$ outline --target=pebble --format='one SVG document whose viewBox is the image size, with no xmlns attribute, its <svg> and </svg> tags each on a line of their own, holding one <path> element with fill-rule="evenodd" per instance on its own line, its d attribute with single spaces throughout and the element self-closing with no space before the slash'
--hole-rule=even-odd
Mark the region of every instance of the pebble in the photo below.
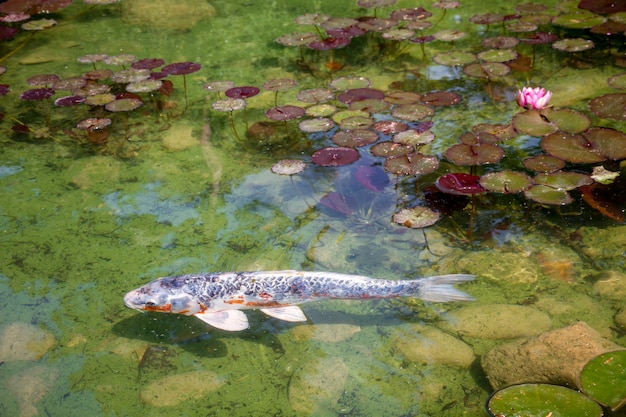
<svg viewBox="0 0 626 417">
<path fill-rule="evenodd" d="M 55 337 L 48 331 L 31 324 L 17 322 L 8 325 L 1 330 L 0 335 L 0 362 L 21 361 L 33 361 L 38 360 L 49 350 L 55 345 Z"/>
<path fill-rule="evenodd" d="M 462 336 L 467 337 L 496 340 L 509 339 L 537 335 L 551 328 L 551 318 L 545 313 L 528 306 L 501 304 L 486 304 L 484 305 L 472 305 L 464 306 L 450 313 L 446 325 Z"/>
<path fill-rule="evenodd" d="M 411 331 L 402 331 L 398 337 L 394 340 L 394 345 L 399 352 L 407 359 L 414 362 L 427 363 L 435 362 L 433 363 L 441 364 L 463 369 L 468 369 L 475 360 L 475 356 L 472 348 L 462 341 L 455 337 L 436 328 L 422 325 L 414 325 Z"/>
<path fill-rule="evenodd" d="M 167 376 L 155 380 L 143 388 L 140 393 L 140 397 L 143 402 L 149 405 L 158 407 L 169 406 L 173 406 L 188 401 L 200 399 L 210 392 L 219 389 L 225 382 L 216 374 L 210 371 L 191 371 L 189 372 Z"/>
</svg>

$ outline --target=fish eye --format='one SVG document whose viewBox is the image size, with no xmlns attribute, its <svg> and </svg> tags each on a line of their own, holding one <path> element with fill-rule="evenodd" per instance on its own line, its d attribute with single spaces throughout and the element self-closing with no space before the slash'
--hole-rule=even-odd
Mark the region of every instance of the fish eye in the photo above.
<svg viewBox="0 0 626 417">
<path fill-rule="evenodd" d="M 145 304 L 146 306 L 151 307 L 155 307 L 157 304 L 153 301 L 146 301 Z"/>
</svg>

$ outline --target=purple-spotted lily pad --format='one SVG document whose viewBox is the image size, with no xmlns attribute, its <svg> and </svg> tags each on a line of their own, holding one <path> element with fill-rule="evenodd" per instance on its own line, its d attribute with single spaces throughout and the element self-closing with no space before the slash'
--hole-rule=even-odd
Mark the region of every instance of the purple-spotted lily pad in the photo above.
<svg viewBox="0 0 626 417">
<path fill-rule="evenodd" d="M 325 132 L 331 130 L 335 125 L 333 121 L 327 118 L 320 117 L 312 119 L 306 120 L 299 123 L 299 129 L 304 132 L 307 133 Z"/>
<path fill-rule="evenodd" d="M 559 190 L 569 191 L 585 185 L 591 185 L 594 181 L 589 175 L 576 172 L 560 171 L 550 173 L 545 173 L 537 174 L 534 178 L 534 183 L 540 185 L 544 185 Z"/>
<path fill-rule="evenodd" d="M 421 101 L 425 104 L 436 107 L 446 106 L 453 105 L 457 104 L 461 102 L 461 96 L 457 93 L 445 91 L 438 92 L 434 92 L 426 94 L 421 97 Z"/>
<path fill-rule="evenodd" d="M 384 99 L 385 95 L 383 91 L 375 89 L 369 88 L 357 88 L 348 90 L 343 93 L 338 95 L 337 99 L 345 104 L 349 104 L 355 101 L 370 99 L 376 99 L 380 100 Z"/>
<path fill-rule="evenodd" d="M 327 147 L 314 152 L 312 156 L 312 162 L 318 165 L 325 166 L 334 166 L 332 167 L 348 165 L 359 159 L 359 153 L 355 149 L 346 147 Z"/>
<path fill-rule="evenodd" d="M 415 104 L 409 104 L 399 105 L 395 107 L 392 111 L 393 116 L 399 119 L 410 121 L 419 121 L 424 120 L 434 115 L 435 112 L 433 108 L 427 105 L 423 104 L 413 103 Z"/>
<path fill-rule="evenodd" d="M 540 143 L 543 150 L 549 154 L 566 161 L 574 163 L 595 163 L 604 161 L 607 158 L 600 154 L 594 149 L 593 144 L 588 141 L 583 135 L 577 134 L 571 134 L 564 132 L 555 132 L 543 138 Z"/>
<path fill-rule="evenodd" d="M 498 36 L 494 37 L 487 38 L 482 40 L 482 45 L 487 48 L 494 49 L 507 49 L 515 47 L 519 42 L 517 38 L 506 36 Z"/>
<path fill-rule="evenodd" d="M 421 175 L 434 172 L 439 166 L 439 159 L 435 156 L 425 155 L 417 152 L 413 152 L 403 156 L 386 158 L 384 165 L 385 170 L 397 175 Z"/>
<path fill-rule="evenodd" d="M 433 59 L 438 64 L 446 66 L 457 66 L 466 65 L 475 62 L 477 58 L 475 54 L 469 52 L 459 51 L 450 51 L 446 52 L 440 53 L 434 56 Z"/>
<path fill-rule="evenodd" d="M 251 86 L 242 86 L 240 87 L 234 87 L 227 90 L 224 93 L 227 97 L 235 99 L 246 99 L 257 95 L 260 91 L 259 87 Z"/>
<path fill-rule="evenodd" d="M 479 181 L 480 185 L 488 191 L 509 194 L 518 193 L 527 189 L 532 185 L 532 179 L 522 172 L 510 171 L 505 171 L 488 173 L 482 176 Z"/>
<path fill-rule="evenodd" d="M 307 46 L 312 49 L 317 50 L 326 50 L 339 49 L 346 46 L 351 42 L 350 38 L 337 38 L 329 37 L 324 39 L 316 41 L 310 42 Z"/>
<path fill-rule="evenodd" d="M 479 181 L 481 177 L 464 173 L 448 173 L 438 178 L 435 184 L 439 190 L 445 193 L 456 195 L 470 195 L 483 193 L 487 191 L 481 186 Z"/>
<path fill-rule="evenodd" d="M 387 94 L 384 100 L 389 103 L 395 105 L 416 103 L 420 101 L 421 95 L 417 93 L 411 92 L 399 91 L 397 92 L 393 92 Z"/>
<path fill-rule="evenodd" d="M 549 155 L 542 154 L 527 158 L 523 159 L 523 165 L 528 169 L 537 172 L 541 172 L 548 173 L 557 171 L 561 169 L 565 166 L 565 161 L 559 158 Z"/>
<path fill-rule="evenodd" d="M 424 228 L 430 226 L 438 221 L 440 217 L 440 214 L 426 207 L 417 206 L 415 207 L 401 210 L 393 215 L 393 221 L 398 224 L 402 225 L 409 228 Z"/>
<path fill-rule="evenodd" d="M 343 130 L 347 130 L 366 129 L 370 127 L 374 124 L 374 120 L 370 117 L 356 116 L 348 117 L 344 119 L 339 123 L 339 127 Z"/>
<path fill-rule="evenodd" d="M 564 51 L 569 52 L 577 52 L 584 51 L 590 49 L 594 47 L 594 43 L 593 41 L 581 38 L 575 38 L 573 39 L 563 39 L 552 44 L 553 48 Z"/>
<path fill-rule="evenodd" d="M 555 16 L 552 20 L 553 25 L 566 27 L 572 29 L 581 29 L 590 28 L 601 24 L 605 22 L 606 18 L 597 14 L 583 10 L 578 10 L 577 12 Z"/>
<path fill-rule="evenodd" d="M 452 162 L 458 165 L 470 165 L 493 164 L 499 162 L 504 155 L 504 150 L 497 145 L 486 143 L 477 143 L 472 145 L 461 143 L 452 146 L 444 152 L 445 157 Z"/>
<path fill-rule="evenodd" d="M 608 159 L 619 161 L 626 159 L 626 134 L 614 129 L 606 128 L 592 128 L 583 133 L 584 136 L 592 146 L 593 150 Z"/>
<path fill-rule="evenodd" d="M 330 87 L 338 91 L 343 91 L 353 89 L 367 88 L 371 86 L 371 82 L 368 78 L 360 76 L 346 76 L 337 78 L 331 81 Z"/>
<path fill-rule="evenodd" d="M 290 105 L 286 105 L 268 109 L 265 114 L 267 118 L 278 121 L 285 121 L 293 119 L 302 117 L 305 113 L 305 111 L 302 107 Z"/>
<path fill-rule="evenodd" d="M 561 190 L 545 185 L 534 185 L 524 192 L 525 197 L 541 204 L 552 205 L 565 205 L 569 204 L 573 201 L 567 190 Z"/>
<path fill-rule="evenodd" d="M 391 135 L 397 133 L 402 132 L 408 129 L 408 125 L 402 122 L 390 120 L 381 121 L 376 123 L 372 126 L 374 130 L 381 133 L 385 135 Z"/>
<path fill-rule="evenodd" d="M 20 99 L 28 101 L 35 101 L 44 100 L 49 98 L 53 96 L 55 92 L 55 90 L 51 88 L 37 88 L 35 89 L 27 90 L 20 95 Z"/>
<path fill-rule="evenodd" d="M 597 97 L 593 99 L 589 102 L 589 109 L 599 117 L 614 120 L 626 120 L 626 93 L 613 93 Z"/>
<path fill-rule="evenodd" d="M 569 133 L 577 133 L 582 132 L 589 128 L 591 121 L 586 115 L 571 109 L 556 109 L 546 108 L 540 111 L 541 116 L 558 127 L 558 129 Z"/>
<path fill-rule="evenodd" d="M 58 98 L 54 101 L 55 106 L 63 107 L 72 106 L 84 103 L 85 101 L 85 97 L 78 95 L 73 95 L 69 96 L 66 96 Z"/>
<path fill-rule="evenodd" d="M 510 72 L 511 68 L 505 64 L 496 62 L 491 63 L 476 63 L 467 65 L 463 70 L 465 74 L 471 77 L 476 78 L 491 79 L 504 76 Z"/>
<path fill-rule="evenodd" d="M 274 173 L 281 175 L 293 175 L 303 171 L 306 167 L 306 163 L 300 160 L 290 159 L 283 159 L 272 166 L 271 171 Z"/>
<path fill-rule="evenodd" d="M 377 192 L 382 192 L 390 182 L 388 175 L 383 169 L 378 166 L 361 166 L 356 170 L 355 175 L 356 180 L 362 185 L 366 188 L 372 191 Z"/>
<path fill-rule="evenodd" d="M 361 129 L 355 129 L 357 130 L 341 131 L 337 132 L 332 138 L 333 142 L 339 146 L 346 147 L 359 147 L 363 146 L 368 145 L 377 141 L 379 137 L 377 133 L 371 130 Z"/>
<path fill-rule="evenodd" d="M 397 157 L 409 154 L 414 150 L 413 146 L 404 145 L 402 144 L 389 141 L 385 141 L 373 145 L 370 149 L 370 153 L 375 156 L 384 157 L 386 158 L 391 157 Z"/>
<path fill-rule="evenodd" d="M 538 137 L 547 135 L 556 132 L 559 128 L 554 124 L 549 122 L 549 121 L 542 117 L 540 111 L 532 109 L 530 109 L 523 112 L 517 113 L 513 118 L 513 125 L 518 132 L 524 133 L 529 135 Z"/>
</svg>

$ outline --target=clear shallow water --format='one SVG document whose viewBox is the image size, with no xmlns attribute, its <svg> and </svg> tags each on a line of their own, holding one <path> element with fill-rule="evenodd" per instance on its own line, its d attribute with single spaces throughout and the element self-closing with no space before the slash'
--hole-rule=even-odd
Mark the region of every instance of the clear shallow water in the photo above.
<svg viewBox="0 0 626 417">
<path fill-rule="evenodd" d="M 117 118 L 109 145 L 101 147 L 78 143 L 78 132 L 65 132 L 87 115 L 84 108 L 52 108 L 53 138 L 34 139 L 12 134 L 5 116 L 0 157 L 0 190 L 2 331 L 9 329 L 26 336 L 26 353 L 53 340 L 39 358 L 23 361 L 6 353 L 0 372 L 4 386 L 31 386 L 33 391 L 4 389 L 0 394 L 0 415 L 145 415 L 394 415 L 484 415 L 483 404 L 491 389 L 478 365 L 450 366 L 431 359 L 411 360 L 401 346 L 435 337 L 425 329 L 444 329 L 456 340 L 463 340 L 477 357 L 503 340 L 461 336 L 445 327 L 458 304 L 430 305 L 410 301 L 319 302 L 303 307 L 312 323 L 291 325 L 250 312 L 251 330 L 232 334 L 210 330 L 195 318 L 139 314 L 123 307 L 124 293 L 158 276 L 216 270 L 314 269 L 398 278 L 457 272 L 478 273 L 478 281 L 463 287 L 482 304 L 530 305 L 549 316 L 554 329 L 584 319 L 604 336 L 624 345 L 624 339 L 612 318 L 624 304 L 623 298 L 598 295 L 593 283 L 609 271 L 624 271 L 624 226 L 581 204 L 545 209 L 521 199 L 489 196 L 479 200 L 471 244 L 467 239 L 469 209 L 422 231 L 395 225 L 389 219 L 399 207 L 420 202 L 416 187 L 436 180 L 435 174 L 408 180 L 390 176 L 382 192 L 368 190 L 356 179 L 358 167 L 382 162 L 365 152 L 356 164 L 337 168 L 310 167 L 295 177 L 274 175 L 269 168 L 285 156 L 308 159 L 315 149 L 331 144 L 328 134 L 305 136 L 294 128 L 282 140 L 261 144 L 236 142 L 225 114 L 210 111 L 216 96 L 201 89 L 205 82 L 228 79 L 239 85 L 260 85 L 270 78 L 297 78 L 298 88 L 279 94 L 279 102 L 293 102 L 298 89 L 328 86 L 323 58 L 314 72 L 295 64 L 300 52 L 276 44 L 273 39 L 298 29 L 292 19 L 304 13 L 321 12 L 343 17 L 359 14 L 351 2 L 275 2 L 271 8 L 246 3 L 214 2 L 218 16 L 204 19 L 188 30 L 171 31 L 127 22 L 119 5 L 90 9 L 77 3 L 58 15 L 59 26 L 36 34 L 21 47 L 27 36 L 2 44 L 7 71 L 1 78 L 15 93 L 2 98 L 3 112 L 38 126 L 45 126 L 45 108 L 17 100 L 30 75 L 53 72 L 68 78 L 88 70 L 75 59 L 87 53 L 128 54 L 202 63 L 202 70 L 186 76 L 190 106 L 183 114 L 182 79 L 174 79 L 173 108 L 159 118 L 150 109 Z M 608 91 L 605 79 L 624 70 L 612 65 L 576 70 L 545 45 L 541 65 L 534 73 L 518 74 L 492 85 L 493 102 L 484 81 L 465 78 L 459 71 L 425 64 L 418 45 L 411 45 L 402 59 L 381 59 L 361 44 L 360 57 L 346 57 L 348 49 L 336 51 L 335 59 L 349 64 L 331 77 L 355 75 L 371 78 L 373 86 L 386 90 L 396 81 L 415 91 L 452 90 L 462 95 L 462 104 L 436 110 L 431 154 L 439 154 L 476 123 L 506 123 L 518 110 L 511 94 L 528 79 L 555 90 L 554 101 L 584 111 L 588 99 Z M 481 6 L 471 3 L 449 12 L 441 23 L 473 33 L 454 47 L 466 48 L 487 29 L 466 22 Z M 249 100 L 248 122 L 260 121 L 265 109 L 273 106 L 274 94 L 266 92 Z M 351 198 L 349 214 L 317 204 L 328 192 L 339 190 Z M 522 137 L 505 145 L 509 158 L 533 152 L 537 141 Z M 449 44 L 427 44 L 429 55 L 450 49 Z M 623 122 L 593 119 L 597 123 L 624 130 Z M 168 141 L 192 143 L 172 152 Z M 236 114 L 237 130 L 244 131 L 243 115 Z M 498 11 L 510 13 L 510 1 Z M 570 88 L 577 83 L 594 88 Z"/>
</svg>

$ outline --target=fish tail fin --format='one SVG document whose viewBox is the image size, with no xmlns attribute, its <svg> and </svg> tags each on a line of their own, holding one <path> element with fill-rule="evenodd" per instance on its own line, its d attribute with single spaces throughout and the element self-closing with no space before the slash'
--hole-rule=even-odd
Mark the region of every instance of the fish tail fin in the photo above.
<svg viewBox="0 0 626 417">
<path fill-rule="evenodd" d="M 459 301 L 470 301 L 475 300 L 475 298 L 464 292 L 454 287 L 454 285 L 474 280 L 476 275 L 462 274 L 450 274 L 448 275 L 444 275 L 428 277 L 420 280 L 420 284 L 419 298 L 426 301 L 436 302 Z"/>
</svg>

